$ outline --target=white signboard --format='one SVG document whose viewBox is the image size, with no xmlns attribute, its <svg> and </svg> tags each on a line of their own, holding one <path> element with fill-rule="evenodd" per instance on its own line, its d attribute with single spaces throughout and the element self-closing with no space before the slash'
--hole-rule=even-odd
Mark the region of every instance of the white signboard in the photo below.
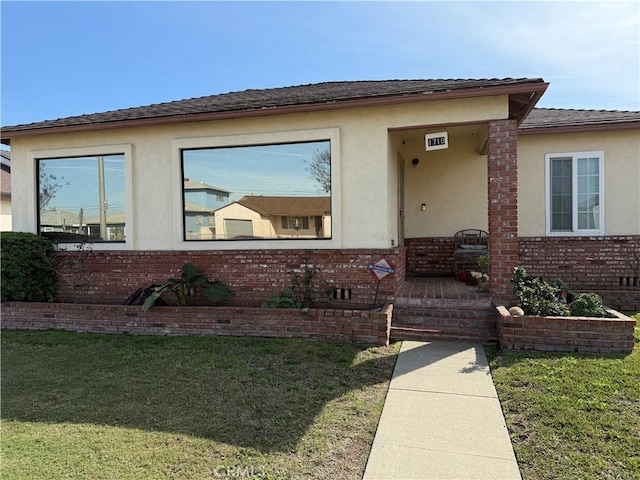
<svg viewBox="0 0 640 480">
<path fill-rule="evenodd" d="M 448 131 L 443 131 L 445 132 L 429 133 L 425 135 L 426 151 L 444 149 L 448 148 Z"/>
<path fill-rule="evenodd" d="M 388 275 L 395 273 L 395 268 L 391 267 L 384 257 L 377 262 L 369 267 L 373 272 L 379 281 L 380 280 Z"/>
</svg>

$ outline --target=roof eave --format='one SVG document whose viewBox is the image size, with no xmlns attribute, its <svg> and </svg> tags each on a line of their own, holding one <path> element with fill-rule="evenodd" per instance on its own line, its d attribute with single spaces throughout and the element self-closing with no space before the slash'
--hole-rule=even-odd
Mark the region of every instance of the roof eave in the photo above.
<svg viewBox="0 0 640 480">
<path fill-rule="evenodd" d="M 531 92 L 528 99 L 518 101 L 517 95 L 512 95 L 509 102 L 510 112 L 510 118 L 516 119 L 518 126 L 525 120 L 545 92 L 549 85 L 548 83 L 544 83 L 542 88 L 537 89 Z"/>
<path fill-rule="evenodd" d="M 518 135 L 528 135 L 554 133 L 554 134 L 563 133 L 574 133 L 585 132 L 606 131 L 621 130 L 636 129 L 640 128 L 640 121 L 631 121 L 629 122 L 601 123 L 593 124 L 570 125 L 554 126 L 526 127 L 518 130 Z"/>
<path fill-rule="evenodd" d="M 93 131 L 101 130 L 192 122 L 266 116 L 283 114 L 370 107 L 414 103 L 429 101 L 462 98 L 530 93 L 530 98 L 518 116 L 519 124 L 531 110 L 550 84 L 540 81 L 515 84 L 486 87 L 478 87 L 427 93 L 396 95 L 315 103 L 311 103 L 283 106 L 257 108 L 253 109 L 165 116 L 82 124 L 3 131 L 1 133 L 1 143 L 9 146 L 12 138 L 39 135 Z"/>
</svg>

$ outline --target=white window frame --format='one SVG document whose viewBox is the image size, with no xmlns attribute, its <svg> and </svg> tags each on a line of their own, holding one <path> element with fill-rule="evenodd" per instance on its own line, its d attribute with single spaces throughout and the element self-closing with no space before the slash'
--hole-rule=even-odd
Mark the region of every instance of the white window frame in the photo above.
<svg viewBox="0 0 640 480">
<path fill-rule="evenodd" d="M 583 236 L 604 235 L 605 231 L 605 178 L 604 151 L 591 151 L 589 152 L 573 152 L 545 154 L 546 181 L 545 198 L 546 222 L 546 232 L 547 236 Z M 596 229 L 578 229 L 578 214 L 577 203 L 578 189 L 577 160 L 580 158 L 598 158 L 599 162 L 599 224 Z M 572 231 L 552 231 L 552 212 L 551 191 L 552 173 L 551 164 L 552 160 L 561 158 L 571 158 L 572 182 Z"/>
</svg>

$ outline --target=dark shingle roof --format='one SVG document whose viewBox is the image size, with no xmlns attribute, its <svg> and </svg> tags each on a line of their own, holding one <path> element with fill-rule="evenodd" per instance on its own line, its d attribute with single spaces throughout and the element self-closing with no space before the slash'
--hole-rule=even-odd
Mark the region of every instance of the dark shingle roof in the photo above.
<svg viewBox="0 0 640 480">
<path fill-rule="evenodd" d="M 283 216 L 307 216 L 314 215 L 321 216 L 331 211 L 331 197 L 293 197 L 271 196 L 243 196 L 237 203 L 246 207 L 262 215 Z"/>
<path fill-rule="evenodd" d="M 525 132 L 536 129 L 541 129 L 550 130 L 570 127 L 613 126 L 627 124 L 638 124 L 640 127 L 640 111 L 615 111 L 593 110 L 552 109 L 548 108 L 534 108 L 519 127 L 520 132 Z"/>
<path fill-rule="evenodd" d="M 255 90 L 247 90 L 138 107 L 12 126 L 3 127 L 3 137 L 10 137 L 11 132 L 59 127 L 65 127 L 157 118 L 177 118 L 190 115 L 251 111 L 303 105 L 328 104 L 385 97 L 397 97 L 413 95 L 427 95 L 443 92 L 451 92 L 518 85 L 534 84 L 545 84 L 541 78 L 506 78 L 502 79 L 455 79 L 421 80 L 351 81 L 333 82 Z"/>
</svg>

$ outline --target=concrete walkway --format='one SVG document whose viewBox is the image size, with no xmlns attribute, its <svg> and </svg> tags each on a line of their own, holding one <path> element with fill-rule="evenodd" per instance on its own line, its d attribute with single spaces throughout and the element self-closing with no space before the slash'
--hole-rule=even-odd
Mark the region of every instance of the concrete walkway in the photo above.
<svg viewBox="0 0 640 480">
<path fill-rule="evenodd" d="M 520 474 L 499 402 L 482 345 L 453 342 L 424 342 L 404 341 L 398 358 L 364 475 L 365 480 L 423 479 L 428 480 L 442 479 L 453 480 L 473 479 L 484 480 L 521 480 Z"/>
</svg>

